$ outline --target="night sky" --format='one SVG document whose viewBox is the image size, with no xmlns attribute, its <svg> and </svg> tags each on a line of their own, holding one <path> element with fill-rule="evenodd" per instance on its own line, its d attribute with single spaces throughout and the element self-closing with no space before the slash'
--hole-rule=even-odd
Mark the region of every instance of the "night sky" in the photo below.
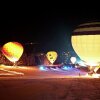
<svg viewBox="0 0 100 100">
<path fill-rule="evenodd" d="M 3 15 L 2 18 L 0 20 L 0 34 L 1 34 L 0 38 L 0 42 L 1 46 L 5 43 L 11 41 L 17 41 L 21 43 L 25 46 L 27 45 L 28 46 L 34 48 L 38 48 L 38 47 L 44 52 L 51 50 L 56 50 L 54 51 L 61 52 L 71 50 L 70 48 L 71 48 L 70 38 L 73 31 L 76 27 L 77 25 L 90 21 L 99 21 L 100 19 L 99 10 L 95 9 L 84 9 L 86 8 L 80 9 L 72 9 L 68 8 L 66 9 L 45 9 L 33 10 L 33 12 L 25 13 L 21 14 L 7 14 L 7 17 L 5 14 L 5 18 Z M 35 44 L 29 44 L 31 43 L 37 43 Z"/>
</svg>

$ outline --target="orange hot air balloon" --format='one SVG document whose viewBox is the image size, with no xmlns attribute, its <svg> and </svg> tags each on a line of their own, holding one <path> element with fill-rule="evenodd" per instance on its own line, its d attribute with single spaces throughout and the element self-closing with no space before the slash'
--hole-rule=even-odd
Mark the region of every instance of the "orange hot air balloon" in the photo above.
<svg viewBox="0 0 100 100">
<path fill-rule="evenodd" d="M 57 52 L 53 51 L 49 51 L 46 55 L 48 60 L 53 64 L 56 60 L 58 55 L 57 56 Z"/>
<path fill-rule="evenodd" d="M 5 44 L 4 44 L 1 51 L 2 51 L 2 52 L 6 58 L 12 62 L 15 62 L 19 60 L 23 53 L 24 48 L 23 47 L 20 43 L 16 42 L 9 42 Z"/>
</svg>

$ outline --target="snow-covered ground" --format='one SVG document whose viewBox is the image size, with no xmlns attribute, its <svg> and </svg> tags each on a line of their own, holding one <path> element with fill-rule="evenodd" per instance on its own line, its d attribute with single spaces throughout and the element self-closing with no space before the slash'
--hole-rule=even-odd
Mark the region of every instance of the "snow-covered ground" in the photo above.
<svg viewBox="0 0 100 100">
<path fill-rule="evenodd" d="M 99 86 L 100 82 L 100 78 L 94 78 L 86 77 L 87 71 L 74 68 L 69 68 L 65 70 L 57 69 L 52 69 L 42 70 L 42 71 L 38 68 L 34 66 L 30 67 L 29 66 L 27 67 L 21 66 L 17 67 L 5 66 L 0 66 L 0 100 L 100 100 L 100 88 Z"/>
<path fill-rule="evenodd" d="M 65 69 L 61 68 L 63 69 L 59 68 L 49 68 L 51 69 L 45 68 L 41 68 L 41 66 L 30 66 L 32 67 L 26 66 L 14 66 L 16 67 L 10 66 L 1 66 L 0 69 L 1 73 L 0 71 L 0 76 L 3 76 L 0 78 L 6 78 L 10 77 L 11 78 L 15 78 L 17 77 L 15 76 L 20 76 L 16 78 L 28 78 L 28 79 L 30 78 L 34 79 L 47 78 L 62 78 L 71 77 L 69 78 L 73 77 L 71 78 L 78 77 L 82 77 L 86 75 L 88 73 L 85 71 L 83 71 L 79 69 L 75 68 L 71 68 L 69 67 Z M 6 75 L 7 77 L 5 77 Z M 15 77 L 12 77 L 13 76 Z"/>
</svg>

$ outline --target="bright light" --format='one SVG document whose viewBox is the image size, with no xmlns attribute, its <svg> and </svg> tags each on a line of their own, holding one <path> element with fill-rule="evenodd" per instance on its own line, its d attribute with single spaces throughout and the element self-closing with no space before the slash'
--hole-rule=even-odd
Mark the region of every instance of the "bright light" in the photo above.
<svg viewBox="0 0 100 100">
<path fill-rule="evenodd" d="M 86 64 L 90 66 L 98 66 L 100 64 L 93 62 L 87 62 Z"/>
<path fill-rule="evenodd" d="M 70 59 L 73 65 L 74 63 L 75 65 L 76 59 L 76 57 L 71 57 Z"/>
<path fill-rule="evenodd" d="M 96 73 L 100 67 L 100 66 L 96 66 L 94 69 L 95 74 Z"/>
<path fill-rule="evenodd" d="M 68 67 L 67 66 L 63 66 L 62 69 L 64 70 L 68 70 Z"/>
<path fill-rule="evenodd" d="M 86 74 L 86 77 L 89 78 L 100 78 L 100 74 L 94 73 L 92 75 Z"/>
<path fill-rule="evenodd" d="M 65 65 L 60 69 L 67 70 L 71 69 L 71 67 L 69 66 L 65 66 Z"/>
<path fill-rule="evenodd" d="M 42 70 L 46 70 L 45 66 L 42 65 L 38 67 L 40 68 L 38 69 Z"/>
</svg>

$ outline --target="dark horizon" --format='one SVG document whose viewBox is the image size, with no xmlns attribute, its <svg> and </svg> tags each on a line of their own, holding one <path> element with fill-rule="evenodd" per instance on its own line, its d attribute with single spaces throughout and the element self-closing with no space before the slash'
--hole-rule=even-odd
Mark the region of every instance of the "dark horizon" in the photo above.
<svg viewBox="0 0 100 100">
<path fill-rule="evenodd" d="M 65 51 L 71 48 L 71 43 L 70 39 L 73 31 L 79 24 L 84 23 L 90 21 L 99 21 L 100 19 L 100 15 L 98 15 L 98 11 L 95 9 L 87 9 L 87 12 L 86 9 L 78 10 L 80 9 L 56 9 L 52 10 L 52 9 L 50 10 L 43 10 L 35 11 L 33 14 L 33 16 L 30 15 L 26 18 L 22 17 L 25 15 L 23 15 L 19 18 L 17 18 L 17 15 L 15 19 L 11 17 L 11 18 L 6 19 L 6 18 L 1 19 L 0 26 L 0 34 L 1 34 L 0 38 L 0 42 L 1 46 L 7 42 L 12 41 L 17 41 L 25 45 L 26 44 L 30 43 L 31 46 L 31 43 L 37 43 L 37 45 L 39 45 L 44 52 L 50 50 L 55 50 L 59 52 Z"/>
</svg>

